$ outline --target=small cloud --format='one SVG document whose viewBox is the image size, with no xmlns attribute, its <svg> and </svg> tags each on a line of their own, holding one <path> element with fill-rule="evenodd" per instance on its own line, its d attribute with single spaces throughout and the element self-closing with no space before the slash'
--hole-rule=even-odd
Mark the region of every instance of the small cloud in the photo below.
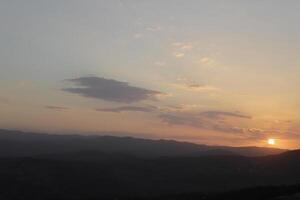
<svg viewBox="0 0 300 200">
<path fill-rule="evenodd" d="M 158 111 L 158 108 L 154 106 L 120 106 L 122 107 L 110 108 L 105 108 L 99 109 L 95 109 L 96 111 L 107 112 L 113 112 L 117 113 L 126 112 L 147 112 L 147 113 L 156 111 L 157 109 Z"/>
<path fill-rule="evenodd" d="M 173 49 L 173 55 L 177 58 L 182 58 L 191 51 L 194 47 L 195 46 L 191 43 L 187 42 L 175 42 L 171 44 L 171 45 Z"/>
<path fill-rule="evenodd" d="M 200 63 L 204 65 L 211 65 L 215 64 L 216 61 L 213 59 L 209 57 L 204 57 L 200 59 Z"/>
<path fill-rule="evenodd" d="M 180 48 L 185 51 L 193 49 L 193 46 L 190 44 L 185 44 L 180 47 Z"/>
<path fill-rule="evenodd" d="M 90 98 L 101 99 L 106 101 L 110 101 L 122 103 L 131 103 L 140 101 L 145 100 L 157 100 L 157 97 L 163 95 L 163 93 L 158 91 L 145 89 L 140 87 L 130 86 L 127 82 L 123 82 L 115 80 L 98 77 L 79 77 L 81 78 L 69 79 L 67 81 L 74 84 L 74 87 L 65 88 L 61 89 L 66 92 L 80 95 L 84 97 Z"/>
<path fill-rule="evenodd" d="M 160 67 L 166 66 L 166 63 L 162 61 L 158 61 L 153 64 Z"/>
<path fill-rule="evenodd" d="M 196 91 L 215 91 L 219 89 L 217 88 L 212 86 L 197 84 L 190 84 L 186 86 L 191 90 Z"/>
<path fill-rule="evenodd" d="M 183 89 L 190 91 L 196 91 L 200 92 L 211 91 L 215 91 L 219 90 L 218 88 L 211 86 L 207 85 L 203 85 L 194 83 L 195 84 L 173 84 L 174 86 L 178 88 Z"/>
<path fill-rule="evenodd" d="M 177 88 L 186 90 L 191 91 L 200 91 L 198 92 L 205 91 L 216 91 L 220 89 L 213 86 L 206 85 L 197 83 L 195 81 L 185 78 L 178 78 L 176 82 L 177 83 L 170 84 Z"/>
<path fill-rule="evenodd" d="M 247 130 L 251 133 L 264 133 L 265 131 L 266 130 L 255 128 L 250 128 Z"/>
<path fill-rule="evenodd" d="M 52 106 L 46 105 L 48 106 L 43 106 L 47 109 L 58 111 L 62 111 L 69 110 L 69 108 L 67 107 L 56 106 Z"/>
<path fill-rule="evenodd" d="M 173 44 L 171 45 L 177 49 L 184 51 L 188 51 L 193 49 L 194 47 L 195 46 L 191 43 L 174 42 L 175 43 L 171 43 Z"/>
<path fill-rule="evenodd" d="M 183 53 L 174 53 L 174 56 L 177 58 L 182 58 L 186 55 Z"/>
</svg>

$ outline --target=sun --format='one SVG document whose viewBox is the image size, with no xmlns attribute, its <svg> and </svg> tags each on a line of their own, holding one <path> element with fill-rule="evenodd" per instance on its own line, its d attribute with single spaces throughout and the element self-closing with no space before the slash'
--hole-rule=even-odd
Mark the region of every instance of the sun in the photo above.
<svg viewBox="0 0 300 200">
<path fill-rule="evenodd" d="M 267 141 L 268 144 L 271 145 L 275 145 L 276 144 L 276 140 L 272 138 L 269 138 Z"/>
</svg>

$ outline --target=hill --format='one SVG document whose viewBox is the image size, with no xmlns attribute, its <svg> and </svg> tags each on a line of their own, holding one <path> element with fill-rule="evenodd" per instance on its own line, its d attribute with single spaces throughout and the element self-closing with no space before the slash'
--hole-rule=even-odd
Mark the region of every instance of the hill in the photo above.
<svg viewBox="0 0 300 200">
<path fill-rule="evenodd" d="M 0 130 L 0 157 L 7 156 L 33 156 L 43 154 L 57 154 L 70 152 L 89 151 L 96 151 L 106 153 L 120 153 L 143 157 L 177 156 L 188 156 L 211 155 L 231 155 L 254 156 L 261 156 L 278 154 L 286 151 L 287 150 L 273 148 L 251 147 L 237 147 L 215 146 L 210 146 L 170 140 L 155 140 L 126 137 L 102 136 L 63 135 L 56 135 L 24 132 L 8 130 Z"/>
</svg>

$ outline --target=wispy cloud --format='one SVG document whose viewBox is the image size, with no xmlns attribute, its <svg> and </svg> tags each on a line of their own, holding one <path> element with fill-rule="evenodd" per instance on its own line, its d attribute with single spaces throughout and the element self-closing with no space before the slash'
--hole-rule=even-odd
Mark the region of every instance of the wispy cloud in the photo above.
<svg viewBox="0 0 300 200">
<path fill-rule="evenodd" d="M 101 108 L 95 109 L 96 111 L 107 112 L 113 112 L 117 113 L 126 112 L 145 112 L 147 113 L 156 111 L 158 108 L 154 106 L 119 106 L 121 107 L 109 108 Z"/>
<path fill-rule="evenodd" d="M 242 134 L 246 133 L 246 129 L 245 128 L 241 128 L 236 126 L 232 126 L 227 124 L 216 124 L 211 127 L 212 129 L 213 130 L 221 132 L 231 133 L 238 134 Z"/>
<path fill-rule="evenodd" d="M 162 121 L 162 122 L 166 123 L 170 125 L 180 125 L 191 126 L 191 127 L 204 129 L 216 131 L 220 132 L 233 133 L 238 133 L 242 134 L 247 132 L 247 128 L 241 128 L 227 123 L 224 120 L 225 117 L 230 118 L 232 118 L 251 119 L 251 116 L 245 115 L 240 113 L 232 112 L 216 111 L 194 112 L 196 111 L 191 112 L 169 111 L 171 112 L 166 112 L 158 116 Z"/>
<path fill-rule="evenodd" d="M 162 122 L 166 123 L 170 125 L 185 125 L 194 127 L 199 128 L 204 128 L 203 123 L 197 116 L 189 115 L 190 114 L 174 113 L 164 113 L 166 114 L 161 114 L 158 116 L 162 121 Z"/>
<path fill-rule="evenodd" d="M 238 113 L 239 112 L 234 112 L 218 111 L 204 111 L 206 112 L 202 112 L 201 115 L 212 119 L 219 119 L 225 117 L 231 117 L 242 118 L 251 119 L 251 116 L 246 115 Z"/>
<path fill-rule="evenodd" d="M 182 58 L 186 55 L 183 53 L 179 52 L 175 52 L 174 55 L 176 58 Z"/>
<path fill-rule="evenodd" d="M 194 47 L 194 45 L 192 43 L 188 42 L 175 42 L 171 44 L 173 45 L 172 46 L 179 50 L 184 51 L 188 51 L 193 49 Z"/>
<path fill-rule="evenodd" d="M 166 62 L 162 61 L 158 61 L 153 64 L 160 67 L 166 66 Z"/>
<path fill-rule="evenodd" d="M 156 32 L 161 31 L 163 28 L 160 26 L 150 26 L 146 28 L 147 31 Z"/>
<path fill-rule="evenodd" d="M 69 79 L 66 81 L 73 83 L 74 87 L 65 88 L 61 89 L 66 92 L 77 94 L 85 97 L 92 98 L 101 99 L 103 100 L 123 103 L 131 103 L 140 101 L 145 100 L 155 100 L 157 96 L 164 94 L 158 91 L 145 89 L 140 87 L 130 86 L 127 82 L 123 82 L 115 80 L 98 77 L 79 77 L 81 78 Z"/>
<path fill-rule="evenodd" d="M 57 111 L 63 111 L 68 110 L 71 108 L 59 106 L 53 106 L 47 105 L 45 106 L 44 107 L 44 108 Z"/>
<path fill-rule="evenodd" d="M 219 88 L 212 86 L 198 83 L 190 79 L 186 78 L 177 78 L 176 82 L 171 84 L 173 86 L 179 89 L 182 89 L 190 91 L 199 91 L 197 92 L 206 91 L 216 91 L 220 90 Z"/>
<path fill-rule="evenodd" d="M 204 65 L 212 65 L 216 63 L 216 62 L 213 58 L 209 57 L 202 57 L 199 62 Z"/>
<path fill-rule="evenodd" d="M 172 85 L 177 88 L 180 89 L 191 91 L 201 92 L 210 91 L 217 91 L 220 89 L 218 88 L 213 86 L 200 84 L 196 83 L 173 83 Z"/>
</svg>

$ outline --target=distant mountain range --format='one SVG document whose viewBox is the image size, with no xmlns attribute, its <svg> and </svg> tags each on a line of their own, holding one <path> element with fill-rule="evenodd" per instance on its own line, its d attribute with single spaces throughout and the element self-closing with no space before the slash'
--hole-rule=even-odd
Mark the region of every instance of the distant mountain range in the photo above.
<svg viewBox="0 0 300 200">
<path fill-rule="evenodd" d="M 199 145 L 190 143 L 165 140 L 153 140 L 124 137 L 99 136 L 61 135 L 40 134 L 6 130 L 0 130 L 0 200 L 37 200 L 41 199 L 79 200 L 114 199 L 127 200 L 131 199 L 184 200 L 219 200 L 223 199 L 238 200 L 253 199 L 257 200 L 264 199 L 298 199 L 300 192 L 300 150 L 290 151 L 280 149 L 251 147 L 230 147 Z"/>
<path fill-rule="evenodd" d="M 0 157 L 11 156 L 33 156 L 45 154 L 55 154 L 76 152 L 89 151 L 95 151 L 105 153 L 118 153 L 142 157 L 181 156 L 230 155 L 253 156 L 251 157 L 279 154 L 288 150 L 274 148 L 252 147 L 237 147 L 215 146 L 202 145 L 184 142 L 180 142 L 171 140 L 157 140 L 143 139 L 128 137 L 100 136 L 65 135 L 56 135 L 6 130 L 0 130 Z"/>
</svg>

